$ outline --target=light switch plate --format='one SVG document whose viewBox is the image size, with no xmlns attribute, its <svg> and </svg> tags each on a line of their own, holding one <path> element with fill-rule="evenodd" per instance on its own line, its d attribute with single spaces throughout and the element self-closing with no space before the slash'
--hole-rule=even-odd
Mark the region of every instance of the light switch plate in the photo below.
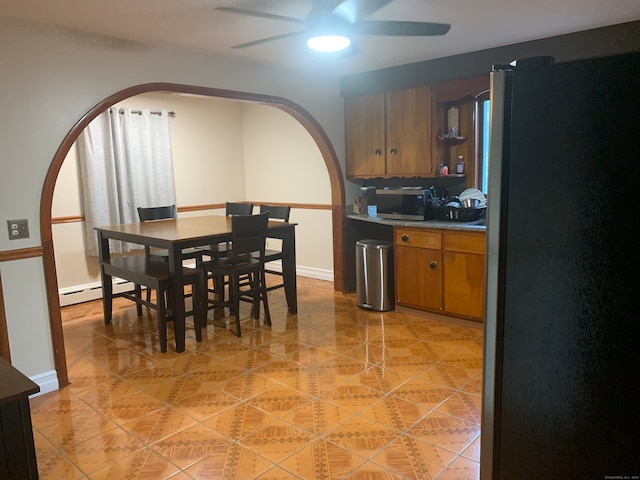
<svg viewBox="0 0 640 480">
<path fill-rule="evenodd" d="M 7 220 L 8 231 L 10 240 L 23 239 L 29 238 L 28 219 L 19 219 L 17 220 Z"/>
</svg>

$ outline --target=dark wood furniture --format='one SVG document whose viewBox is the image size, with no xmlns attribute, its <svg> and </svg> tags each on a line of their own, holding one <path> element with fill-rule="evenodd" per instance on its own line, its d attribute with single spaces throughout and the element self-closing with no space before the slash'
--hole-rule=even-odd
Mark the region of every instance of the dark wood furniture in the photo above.
<svg viewBox="0 0 640 480">
<path fill-rule="evenodd" d="M 356 97 L 345 98 L 346 132 L 346 168 L 347 178 L 381 178 L 427 176 L 433 176 L 434 170 L 431 155 L 431 127 L 432 119 L 431 86 L 420 87 Z"/>
<path fill-rule="evenodd" d="M 236 215 L 231 217 L 232 233 L 231 240 L 233 247 L 228 256 L 215 257 L 210 261 L 204 261 L 201 265 L 202 278 L 201 284 L 206 284 L 210 273 L 214 280 L 213 299 L 208 299 L 208 305 L 215 309 L 227 307 L 234 314 L 236 327 L 235 335 L 241 337 L 240 313 L 239 309 L 240 301 L 247 301 L 252 303 L 254 316 L 256 320 L 260 318 L 260 302 L 264 306 L 265 325 L 271 325 L 267 294 L 264 264 L 265 260 L 265 247 L 267 226 L 269 217 L 267 212 L 256 215 Z M 228 300 L 225 300 L 225 285 L 229 286 Z"/>
<path fill-rule="evenodd" d="M 38 479 L 38 473 L 28 396 L 40 391 L 39 386 L 32 381 L 4 360 L 0 358 L 0 479 Z"/>
<path fill-rule="evenodd" d="M 157 321 L 161 352 L 165 353 L 167 349 L 167 322 L 175 319 L 176 302 L 184 305 L 185 296 L 193 296 L 193 309 L 189 312 L 184 311 L 184 317 L 191 313 L 194 319 L 194 325 L 197 341 L 202 341 L 201 328 L 205 323 L 206 311 L 203 306 L 204 298 L 204 284 L 200 282 L 198 270 L 187 268 L 182 269 L 181 275 L 177 276 L 171 275 L 168 261 L 154 260 L 142 255 L 130 255 L 101 261 L 100 266 L 102 275 L 124 279 L 134 283 L 134 292 L 127 291 L 114 294 L 110 288 L 103 288 L 104 301 L 111 304 L 114 297 L 123 297 L 135 302 L 138 317 L 142 316 L 142 309 L 143 305 L 157 310 Z M 141 285 L 146 286 L 148 292 L 152 289 L 156 290 L 156 303 L 141 299 Z M 192 294 L 186 295 L 184 289 L 185 285 L 190 285 Z M 105 317 L 105 324 L 111 323 L 111 318 Z M 176 350 L 178 347 L 178 340 L 176 335 Z"/>
<path fill-rule="evenodd" d="M 141 222 L 157 220 L 177 217 L 177 210 L 175 205 L 166 205 L 168 206 L 150 207 L 137 207 L 137 212 Z M 150 248 L 146 245 L 145 250 L 145 254 L 148 258 L 155 257 L 158 259 L 166 261 L 168 257 L 168 252 L 164 249 L 155 249 L 152 253 Z M 151 288 L 146 288 L 146 298 L 147 302 L 151 302 Z"/>
<path fill-rule="evenodd" d="M 267 213 L 270 220 L 274 220 L 286 222 L 289 222 L 291 207 L 289 206 L 278 206 L 262 204 L 260 207 L 260 213 Z M 265 248 L 265 272 L 274 275 L 282 277 L 283 275 L 282 271 L 270 269 L 268 263 L 270 262 L 281 261 L 283 257 L 282 249 Z M 280 288 L 284 288 L 284 280 L 281 282 L 267 287 L 268 292 L 269 291 Z"/>
<path fill-rule="evenodd" d="M 100 261 L 109 262 L 111 257 L 109 249 L 109 239 L 131 242 L 152 247 L 165 248 L 169 251 L 169 271 L 176 279 L 177 284 L 183 283 L 182 274 L 182 250 L 191 247 L 204 246 L 231 240 L 231 217 L 216 215 L 207 215 L 109 226 L 97 227 Z M 285 293 L 290 313 L 297 313 L 296 257 L 295 252 L 295 223 L 271 221 L 268 224 L 268 236 L 282 239 L 283 259 L 283 270 L 285 282 Z M 183 299 L 174 288 L 174 329 L 176 340 L 176 351 L 181 352 L 185 350 L 185 315 Z M 103 307 L 105 320 L 112 320 L 112 282 L 111 275 L 103 271 L 101 277 L 103 292 Z"/>
<path fill-rule="evenodd" d="M 225 213 L 226 216 L 244 215 L 251 215 L 253 212 L 253 203 L 242 203 L 226 202 Z M 211 246 L 205 249 L 203 253 L 213 259 L 218 257 L 230 255 L 231 251 L 231 241 L 226 241 Z"/>
</svg>

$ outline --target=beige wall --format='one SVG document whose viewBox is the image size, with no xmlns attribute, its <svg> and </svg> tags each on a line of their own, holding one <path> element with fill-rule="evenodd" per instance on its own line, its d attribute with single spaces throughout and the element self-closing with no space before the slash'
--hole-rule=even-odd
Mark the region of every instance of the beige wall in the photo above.
<svg viewBox="0 0 640 480">
<path fill-rule="evenodd" d="M 176 112 L 176 116 L 170 119 L 170 127 L 177 200 L 177 206 L 191 206 L 236 201 L 254 201 L 286 203 L 330 203 L 330 186 L 325 164 L 314 141 L 302 126 L 288 114 L 272 106 L 217 98 L 158 93 L 135 96 L 120 103 L 116 107 L 163 109 Z M 87 257 L 84 253 L 84 223 L 57 223 L 53 228 L 58 279 L 62 305 L 98 297 L 99 291 L 91 290 L 100 285 L 97 257 Z M 325 279 L 332 279 L 333 254 L 330 211 L 294 209 L 291 220 L 297 222 L 297 258 L 300 274 Z M 74 146 L 68 154 L 56 183 L 53 206 L 53 217 L 79 216 L 83 214 L 78 170 L 77 151 Z M 185 212 L 180 215 L 199 215 L 213 212 Z"/>
<path fill-rule="evenodd" d="M 0 55 L 2 59 L 0 115 L 0 163 L 3 173 L 0 177 L 0 217 L 4 225 L 8 219 L 28 219 L 31 237 L 24 240 L 9 240 L 8 235 L 0 235 L 0 252 L 41 246 L 39 223 L 43 182 L 56 152 L 70 129 L 95 105 L 115 93 L 136 85 L 158 82 L 200 86 L 280 97 L 297 104 L 312 115 L 325 132 L 344 166 L 344 120 L 343 101 L 339 93 L 339 78 L 325 65 L 317 64 L 314 72 L 277 69 L 254 62 L 239 61 L 188 50 L 132 43 L 55 28 L 0 18 Z M 42 258 L 0 262 L 0 272 L 5 290 L 5 309 L 13 364 L 27 376 L 38 379 L 41 385 L 55 376 Z"/>
</svg>

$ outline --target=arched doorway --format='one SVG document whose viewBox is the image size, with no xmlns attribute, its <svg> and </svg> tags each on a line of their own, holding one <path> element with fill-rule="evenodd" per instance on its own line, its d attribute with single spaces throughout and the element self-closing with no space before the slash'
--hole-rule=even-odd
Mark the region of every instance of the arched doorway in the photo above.
<svg viewBox="0 0 640 480">
<path fill-rule="evenodd" d="M 56 180 L 61 167 L 70 149 L 84 128 L 99 114 L 116 103 L 133 96 L 153 92 L 166 92 L 183 93 L 265 103 L 285 111 L 298 121 L 309 133 L 317 145 L 325 162 L 330 179 L 333 233 L 334 269 L 334 289 L 341 292 L 344 286 L 343 271 L 343 251 L 345 192 L 342 174 L 336 153 L 328 137 L 318 122 L 302 107 L 284 98 L 204 87 L 166 83 L 149 83 L 128 88 L 115 93 L 94 106 L 78 121 L 63 140 L 54 157 L 45 178 L 40 205 L 40 225 L 42 242 L 44 270 L 55 367 L 58 378 L 59 387 L 65 387 L 69 383 L 58 293 L 58 285 L 53 244 L 52 217 L 52 206 Z"/>
</svg>

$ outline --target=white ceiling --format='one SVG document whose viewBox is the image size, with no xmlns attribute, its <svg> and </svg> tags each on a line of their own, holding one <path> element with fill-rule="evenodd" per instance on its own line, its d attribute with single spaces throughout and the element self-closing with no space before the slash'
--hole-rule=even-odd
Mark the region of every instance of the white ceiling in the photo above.
<svg viewBox="0 0 640 480">
<path fill-rule="evenodd" d="M 451 23 L 451 30 L 443 37 L 395 37 L 361 36 L 356 38 L 356 51 L 347 56 L 343 55 L 310 53 L 304 44 L 304 35 L 243 49 L 230 48 L 234 45 L 301 29 L 300 25 L 269 19 L 252 18 L 214 10 L 219 6 L 231 6 L 304 19 L 311 7 L 311 0 L 19 0 L 0 0 L 0 16 L 54 25 L 102 35 L 152 44 L 191 48 L 299 69 L 329 69 L 339 75 L 368 71 L 391 66 L 437 58 L 640 19 L 640 0 L 393 0 L 372 15 L 366 20 L 406 20 Z"/>
</svg>

